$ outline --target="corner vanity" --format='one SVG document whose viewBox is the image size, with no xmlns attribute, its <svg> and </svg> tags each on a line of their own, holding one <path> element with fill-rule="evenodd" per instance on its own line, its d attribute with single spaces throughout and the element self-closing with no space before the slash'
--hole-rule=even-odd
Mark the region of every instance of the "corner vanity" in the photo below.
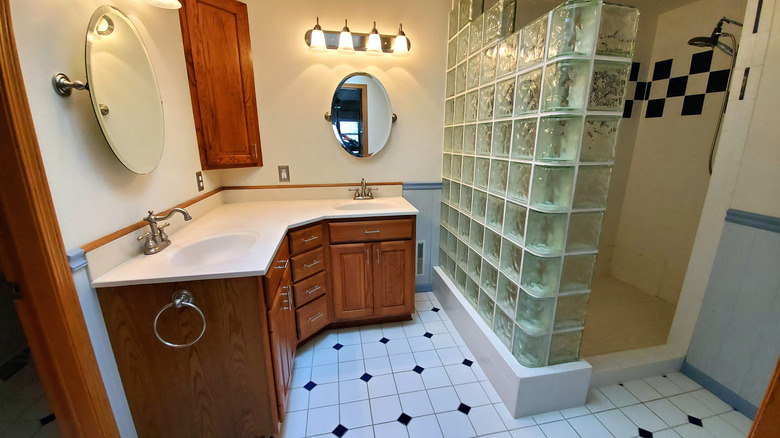
<svg viewBox="0 0 780 438">
<path fill-rule="evenodd" d="M 400 196 L 363 201 L 325 200 L 245 202 L 223 204 L 171 236 L 172 245 L 158 254 L 137 256 L 92 281 L 97 292 L 121 378 L 139 436 L 189 437 L 196 436 L 252 437 L 276 435 L 283 420 L 296 348 L 326 329 L 410 319 L 414 311 L 414 249 L 417 210 Z"/>
</svg>

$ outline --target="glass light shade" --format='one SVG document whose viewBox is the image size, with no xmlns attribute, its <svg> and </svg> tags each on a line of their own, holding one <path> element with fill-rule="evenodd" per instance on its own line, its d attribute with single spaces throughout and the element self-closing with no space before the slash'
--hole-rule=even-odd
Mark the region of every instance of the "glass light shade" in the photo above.
<svg viewBox="0 0 780 438">
<path fill-rule="evenodd" d="M 395 39 L 393 50 L 393 55 L 398 56 L 407 56 L 409 55 L 407 39 L 402 29 L 402 24 L 399 27 L 399 32 Z"/>
<path fill-rule="evenodd" d="M 312 51 L 319 52 L 323 52 L 327 51 L 325 40 L 324 32 L 320 29 L 316 29 L 311 32 L 310 49 Z"/>
<path fill-rule="evenodd" d="M 147 3 L 153 6 L 166 9 L 179 9 L 182 7 L 181 3 L 177 0 L 146 0 Z"/>
<path fill-rule="evenodd" d="M 345 25 L 341 32 L 339 40 L 339 45 L 337 50 L 342 53 L 354 53 L 355 51 L 353 43 L 352 35 L 347 25 L 347 20 L 345 20 Z"/>
<path fill-rule="evenodd" d="M 369 35 L 366 50 L 366 54 L 376 56 L 383 54 L 381 42 L 381 38 L 376 28 L 376 24 L 374 21 L 374 27 Z"/>
</svg>

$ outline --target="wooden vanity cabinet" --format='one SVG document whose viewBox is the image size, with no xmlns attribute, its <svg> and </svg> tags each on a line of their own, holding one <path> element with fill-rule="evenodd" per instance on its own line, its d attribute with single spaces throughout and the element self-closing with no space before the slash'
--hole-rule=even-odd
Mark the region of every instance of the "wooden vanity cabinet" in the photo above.
<svg viewBox="0 0 780 438">
<path fill-rule="evenodd" d="M 233 0 L 181 0 L 182 6 L 179 12 L 196 132 L 203 169 L 212 169 L 262 166 L 262 159 L 248 17 L 246 4 Z"/>
<path fill-rule="evenodd" d="M 274 377 L 279 421 L 284 421 L 284 415 L 288 393 L 290 386 L 294 362 L 295 349 L 297 345 L 296 323 L 294 310 L 291 303 L 292 285 L 289 266 L 284 272 L 283 279 L 275 292 L 273 302 L 268 311 L 268 320 L 271 351 L 273 357 Z"/>
<path fill-rule="evenodd" d="M 291 268 L 293 284 L 293 302 L 295 310 L 297 331 L 297 341 L 304 341 L 327 326 L 330 322 L 328 280 L 329 265 L 324 246 L 324 236 L 322 223 L 318 223 L 291 230 L 288 234 L 288 240 L 291 259 Z"/>
</svg>

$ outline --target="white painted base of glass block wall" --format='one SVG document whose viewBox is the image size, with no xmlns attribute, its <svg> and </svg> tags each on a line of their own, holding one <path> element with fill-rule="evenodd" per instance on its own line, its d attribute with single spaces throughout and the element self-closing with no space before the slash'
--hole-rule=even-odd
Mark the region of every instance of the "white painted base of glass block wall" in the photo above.
<svg viewBox="0 0 780 438">
<path fill-rule="evenodd" d="M 438 265 L 434 270 L 434 293 L 454 325 L 511 414 L 516 418 L 585 405 L 592 370 L 591 365 L 583 360 L 569 363 L 537 368 L 528 368 L 520 365 L 459 291 Z"/>
</svg>

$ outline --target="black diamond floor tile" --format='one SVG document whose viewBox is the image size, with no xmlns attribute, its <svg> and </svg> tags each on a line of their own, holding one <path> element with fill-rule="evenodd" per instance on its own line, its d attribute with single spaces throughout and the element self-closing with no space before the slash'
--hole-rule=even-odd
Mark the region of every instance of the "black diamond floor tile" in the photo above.
<svg viewBox="0 0 780 438">
<path fill-rule="evenodd" d="M 55 415 L 55 414 L 52 413 L 40 419 L 39 421 L 42 427 L 56 420 Z"/>
<path fill-rule="evenodd" d="M 404 413 L 403 413 L 398 417 L 397 421 L 405 425 L 405 426 L 409 424 L 409 423 L 412 419 L 413 418 Z"/>
<path fill-rule="evenodd" d="M 310 391 L 316 387 L 317 385 L 315 382 L 311 381 L 308 382 L 308 383 L 304 385 L 304 388 Z"/>
<path fill-rule="evenodd" d="M 332 348 L 336 350 L 341 350 L 339 349 L 343 348 L 343 345 L 339 343 L 336 343 Z"/>
<path fill-rule="evenodd" d="M 688 419 L 689 423 L 693 424 L 700 427 L 704 427 L 703 426 L 702 420 L 696 417 L 688 415 Z"/>
<path fill-rule="evenodd" d="M 642 438 L 653 438 L 653 433 L 644 429 L 640 428 L 638 428 L 639 436 Z"/>
<path fill-rule="evenodd" d="M 435 307 L 434 307 L 430 310 L 434 312 L 439 312 L 440 310 L 439 308 Z"/>
<path fill-rule="evenodd" d="M 387 344 L 390 340 L 384 337 L 380 339 L 379 342 L 384 343 L 382 344 Z"/>
<path fill-rule="evenodd" d="M 412 372 L 413 371 L 417 373 L 420 374 L 424 371 L 424 368 L 418 365 L 417 365 L 413 368 Z"/>
<path fill-rule="evenodd" d="M 340 424 L 332 431 L 333 435 L 334 435 L 340 438 L 344 436 L 348 430 L 349 429 L 344 426 Z"/>
<path fill-rule="evenodd" d="M 427 332 L 422 336 L 424 336 L 430 339 L 431 337 L 432 339 L 433 334 L 429 332 Z"/>
<path fill-rule="evenodd" d="M 471 407 L 465 404 L 461 403 L 458 407 L 457 410 L 467 415 L 468 415 L 471 409 Z"/>
<path fill-rule="evenodd" d="M 473 361 L 472 361 L 468 359 L 464 359 L 462 363 L 463 364 L 470 367 L 473 365 Z"/>
<path fill-rule="evenodd" d="M 359 378 L 365 382 L 368 382 L 373 376 L 367 373 L 365 373 Z"/>
</svg>

